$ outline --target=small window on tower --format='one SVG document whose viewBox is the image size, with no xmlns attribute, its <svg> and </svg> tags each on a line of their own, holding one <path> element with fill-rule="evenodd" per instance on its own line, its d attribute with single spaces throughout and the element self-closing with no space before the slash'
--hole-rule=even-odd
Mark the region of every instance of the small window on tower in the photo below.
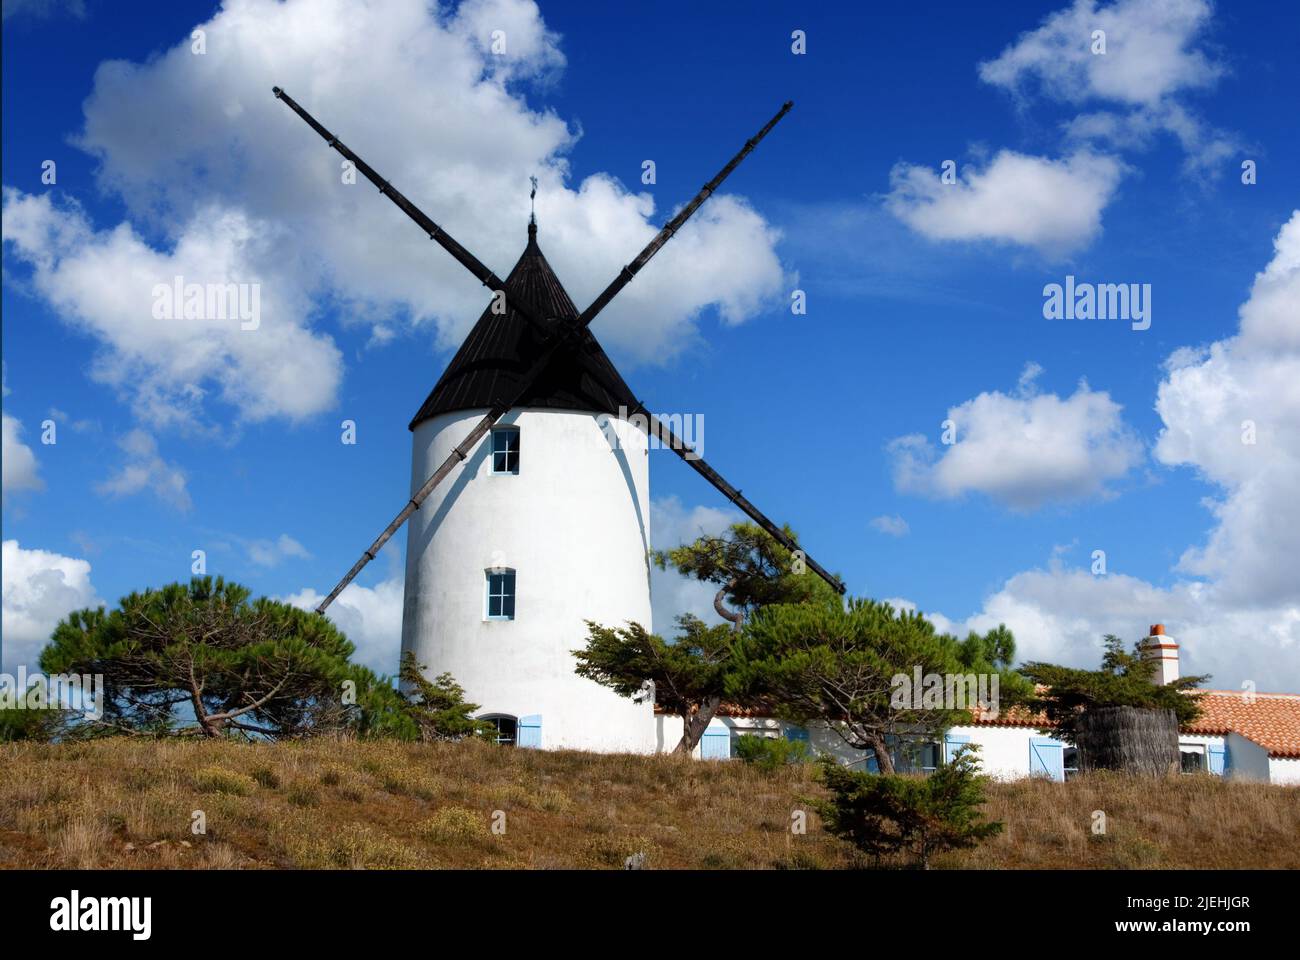
<svg viewBox="0 0 1300 960">
<path fill-rule="evenodd" d="M 515 616 L 515 570 L 488 570 L 487 575 L 487 593 L 486 618 L 492 620 L 513 620 Z"/>
<path fill-rule="evenodd" d="M 512 474 L 517 475 L 519 471 L 519 452 L 520 432 L 517 427 L 499 427 L 493 429 L 491 434 L 493 470 L 494 474 Z"/>
</svg>

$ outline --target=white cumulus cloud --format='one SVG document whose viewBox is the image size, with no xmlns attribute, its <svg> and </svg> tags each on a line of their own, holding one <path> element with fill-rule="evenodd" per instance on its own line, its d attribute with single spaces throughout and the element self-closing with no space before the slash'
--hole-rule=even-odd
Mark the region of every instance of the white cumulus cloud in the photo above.
<svg viewBox="0 0 1300 960">
<path fill-rule="evenodd" d="M 161 501 L 183 512 L 188 511 L 192 505 L 186 472 L 178 466 L 163 459 L 160 455 L 155 438 L 144 430 L 137 429 L 129 432 L 118 441 L 124 455 L 124 461 L 115 472 L 95 486 L 98 492 L 107 496 L 120 497 L 150 491 Z"/>
<path fill-rule="evenodd" d="M 341 357 L 329 337 L 312 332 L 305 323 L 311 302 L 294 271 L 285 269 L 288 238 L 279 228 L 229 208 L 209 207 L 194 213 L 170 251 L 152 247 L 127 223 L 97 232 L 76 205 L 57 205 L 48 194 L 37 196 L 6 188 L 4 195 L 4 241 L 16 257 L 32 266 L 32 285 L 69 323 L 95 337 L 100 347 L 90 374 L 117 389 L 141 419 L 157 426 L 195 427 L 211 424 L 213 399 L 232 407 L 241 420 L 258 421 L 278 416 L 298 421 L 331 405 L 341 378 Z M 174 289 L 178 276 L 184 285 L 246 284 L 245 302 L 251 306 L 255 284 L 260 315 L 255 328 L 228 308 L 225 318 L 186 319 L 176 303 L 168 310 L 165 290 Z"/>
<path fill-rule="evenodd" d="M 901 516 L 882 515 L 874 518 L 870 521 L 870 526 L 879 532 L 894 537 L 901 537 L 907 535 L 910 529 L 909 525 Z"/>
<path fill-rule="evenodd" d="M 1088 244 L 1101 231 L 1101 214 L 1115 192 L 1125 168 L 1115 157 L 1084 150 L 1058 160 L 1000 150 L 984 168 L 967 163 L 954 183 L 942 183 L 940 170 L 902 162 L 891 170 L 891 191 L 886 198 L 886 207 L 908 226 L 929 239 L 945 241 L 989 241 L 1030 247 L 1050 257 L 1061 257 Z"/>
<path fill-rule="evenodd" d="M 1274 258 L 1256 278 L 1249 298 L 1240 310 L 1240 333 L 1199 351 L 1179 351 L 1168 362 L 1166 376 L 1158 388 L 1156 408 L 1164 423 L 1153 453 L 1165 465 L 1193 467 L 1222 493 L 1210 505 L 1216 524 L 1205 544 L 1188 549 L 1179 565 L 1184 572 L 1212 579 L 1221 601 L 1245 604 L 1300 603 L 1300 578 L 1295 577 L 1295 557 L 1300 544 L 1300 500 L 1296 495 L 1300 466 L 1300 211 L 1296 211 L 1276 236 Z"/>
<path fill-rule="evenodd" d="M 1181 646 L 1184 673 L 1213 673 L 1212 686 L 1235 690 L 1248 680 L 1260 691 L 1300 691 L 1300 580 L 1293 571 L 1300 542 L 1300 503 L 1295 494 L 1300 468 L 1300 209 L 1278 232 L 1273 259 L 1255 279 L 1249 298 L 1241 307 L 1239 333 L 1204 349 L 1179 351 L 1171 357 L 1155 403 L 1164 425 L 1153 451 L 1156 460 L 1171 467 L 1190 466 L 1220 491 L 1219 498 L 1208 500 L 1214 525 L 1205 542 L 1185 550 L 1174 572 L 1182 576 L 1166 588 L 1116 571 L 1101 576 L 1067 567 L 1056 556 L 1043 568 L 1016 573 L 985 600 L 979 613 L 960 621 L 934 615 L 942 629 L 985 629 L 1004 621 L 1015 632 L 1021 656 L 1088 667 L 1097 664 L 1105 632 L 1137 640 L 1151 623 L 1163 622 Z"/>
<path fill-rule="evenodd" d="M 1074 102 L 1101 99 L 1136 105 L 1153 105 L 1179 90 L 1211 86 L 1223 73 L 1223 67 L 1194 45 L 1212 17 L 1212 5 L 1204 0 L 1122 0 L 1108 5 L 1091 0 L 1077 0 L 1072 6 L 1048 15 L 1039 27 L 1023 34 L 994 59 L 980 64 L 980 77 L 988 83 L 1023 92 L 1028 84 L 1036 81 L 1044 93 L 1056 99 Z M 1105 53 L 1094 53 L 1094 32 L 1105 32 Z"/>
<path fill-rule="evenodd" d="M 946 411 L 955 431 L 955 443 L 937 445 L 921 433 L 901 436 L 887 444 L 896 490 L 942 499 L 956 498 L 969 493 L 983 493 L 1017 510 L 1031 510 L 1053 501 L 1077 500 L 1107 494 L 1109 485 L 1143 461 L 1143 445 L 1122 418 L 1122 407 L 1104 391 L 1094 391 L 1083 380 L 1069 397 L 1037 392 L 1032 382 L 1041 369 L 1030 363 L 1013 395 L 989 390 Z"/>
<path fill-rule="evenodd" d="M 59 621 L 73 610 L 101 605 L 90 578 L 91 566 L 87 561 L 43 550 L 22 548 L 17 540 L 4 540 L 2 547 L 2 559 L 3 603 L 2 607 L 3 665 L 8 673 L 22 663 L 31 671 L 36 670 L 39 654 Z"/>
<path fill-rule="evenodd" d="M 424 330 L 442 347 L 457 345 L 487 301 L 480 285 L 368 183 L 344 184 L 340 157 L 270 92 L 277 84 L 503 277 L 524 248 L 529 175 L 538 176 L 537 212 L 542 246 L 581 309 L 651 237 L 665 213 L 650 192 L 631 194 L 613 174 L 597 173 L 572 183 L 566 156 L 578 141 L 578 132 L 553 111 L 529 105 L 526 92 L 553 78 L 565 62 L 560 42 L 530 0 L 468 0 L 452 10 L 415 0 L 228 0 L 205 24 L 206 54 L 192 55 L 188 36 L 147 63 L 105 62 L 97 71 L 78 144 L 98 157 L 103 189 L 120 196 L 133 217 L 181 241 L 205 210 L 217 209 L 277 236 L 274 255 L 260 257 L 259 264 L 290 256 L 279 281 L 285 292 L 328 294 L 352 322 L 372 324 L 375 344 L 392 338 L 395 329 Z M 786 277 L 774 250 L 777 233 L 742 198 L 715 196 L 599 320 L 595 330 L 612 349 L 637 361 L 662 361 L 690 346 L 700 311 L 716 306 L 725 322 L 738 323 L 781 297 Z M 324 375 L 299 401 L 290 407 L 289 390 L 249 399 L 255 409 L 291 415 L 317 410 L 338 384 L 335 366 L 316 356 Z M 726 144 L 699 157 L 701 178 L 713 172 L 766 117 L 761 114 L 738 122 Z M 288 332 L 304 315 L 285 306 L 280 324 Z M 297 352 L 284 343 L 275 356 L 292 359 Z M 505 53 L 493 52 L 500 33 Z"/>
<path fill-rule="evenodd" d="M 1227 72 L 1224 66 L 1199 45 L 1210 24 L 1214 8 L 1207 0 L 1122 0 L 1108 5 L 1091 0 L 1077 0 L 1072 6 L 1048 15 L 1039 27 L 1023 34 L 995 58 L 979 65 L 982 80 L 1010 91 L 1023 101 L 1035 93 L 1072 105 L 1101 104 L 1102 109 L 1081 114 L 1065 124 L 1070 139 L 1110 145 L 1114 149 L 1145 149 L 1157 133 L 1174 136 L 1187 155 L 1186 168 L 1199 176 L 1215 175 L 1240 146 L 1236 137 L 1212 127 L 1178 98 L 1184 92 L 1211 87 Z M 1096 52 L 1095 31 L 1104 33 L 1105 53 Z"/>
<path fill-rule="evenodd" d="M 11 494 L 23 491 L 41 489 L 44 483 L 39 476 L 37 460 L 32 449 L 22 442 L 23 428 L 21 422 L 16 418 L 6 413 L 0 416 L 0 435 L 2 442 L 0 453 L 0 470 L 2 474 L 2 485 L 3 497 L 7 499 Z"/>
<path fill-rule="evenodd" d="M 311 555 L 301 543 L 286 534 L 282 534 L 274 540 L 262 539 L 247 542 L 246 547 L 250 561 L 258 566 L 273 567 L 290 558 L 308 559 Z"/>
<path fill-rule="evenodd" d="M 393 676 L 397 673 L 400 661 L 404 582 L 401 576 L 380 581 L 373 588 L 352 583 L 331 603 L 326 615 L 357 648 L 352 660 L 383 674 Z M 296 593 L 279 599 L 300 609 L 314 610 L 325 597 L 310 587 Z"/>
</svg>

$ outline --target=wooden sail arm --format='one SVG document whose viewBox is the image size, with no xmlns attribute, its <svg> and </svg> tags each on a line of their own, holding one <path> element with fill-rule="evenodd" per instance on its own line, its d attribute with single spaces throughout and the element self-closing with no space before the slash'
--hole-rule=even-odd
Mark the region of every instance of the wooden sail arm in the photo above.
<svg viewBox="0 0 1300 960">
<path fill-rule="evenodd" d="M 642 250 L 634 260 L 623 268 L 618 275 L 577 318 L 575 325 L 579 328 L 588 326 L 605 307 L 635 276 L 666 243 L 763 139 L 780 120 L 792 109 L 793 101 L 787 101 L 780 109 L 723 167 L 661 230 Z"/>
<path fill-rule="evenodd" d="M 783 546 L 793 553 L 798 551 L 809 568 L 840 594 L 845 592 L 845 585 L 810 556 L 778 526 L 704 460 L 693 447 L 675 434 L 669 426 L 651 412 L 637 399 L 608 380 L 604 373 L 584 353 L 579 359 L 586 372 L 602 387 L 625 406 L 628 415 L 639 415 L 645 419 L 650 437 L 656 437 Z"/>
<path fill-rule="evenodd" d="M 543 312 L 512 288 L 508 289 L 505 282 L 376 171 L 303 108 L 288 94 L 277 86 L 272 88 L 274 95 L 288 106 L 326 141 L 328 145 L 354 164 L 356 168 L 433 240 L 439 244 L 486 287 L 494 292 L 505 291 L 508 305 L 521 315 L 542 338 L 555 336 L 565 340 L 574 337 L 573 324 L 547 324 Z"/>
<path fill-rule="evenodd" d="M 519 388 L 509 400 L 499 400 L 422 486 L 316 609 L 322 614 L 452 470 L 465 459 L 494 423 L 520 401 L 549 364 L 561 345 L 574 343 L 578 336 L 654 256 L 789 111 L 793 102 L 788 102 L 748 141 L 698 193 L 678 212 L 578 317 L 568 324 L 547 324 L 540 310 L 507 288 L 501 279 L 277 86 L 272 92 L 287 105 L 409 217 L 491 291 L 506 290 L 507 304 L 542 335 L 544 348 L 521 381 Z M 669 446 L 789 550 L 797 550 L 798 546 L 680 440 L 673 438 Z M 591 376 L 609 391 L 608 381 L 582 350 L 574 350 Z M 809 558 L 809 566 L 841 592 L 844 586 Z M 665 425 L 646 413 L 661 436 L 674 437 Z M 644 413 L 640 403 L 629 397 L 632 406 Z M 626 391 L 612 390 L 613 395 L 622 396 Z"/>
</svg>

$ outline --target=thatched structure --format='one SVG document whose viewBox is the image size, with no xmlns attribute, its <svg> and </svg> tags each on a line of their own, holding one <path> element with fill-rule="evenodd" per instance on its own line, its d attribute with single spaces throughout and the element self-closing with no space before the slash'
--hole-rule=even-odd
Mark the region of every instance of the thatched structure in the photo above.
<svg viewBox="0 0 1300 960">
<path fill-rule="evenodd" d="M 1128 706 L 1094 706 L 1084 709 L 1078 716 L 1076 729 L 1079 767 L 1081 772 L 1100 769 L 1115 770 L 1151 776 L 1162 776 L 1179 770 L 1180 759 L 1178 719 L 1173 709 L 1143 708 Z"/>
</svg>

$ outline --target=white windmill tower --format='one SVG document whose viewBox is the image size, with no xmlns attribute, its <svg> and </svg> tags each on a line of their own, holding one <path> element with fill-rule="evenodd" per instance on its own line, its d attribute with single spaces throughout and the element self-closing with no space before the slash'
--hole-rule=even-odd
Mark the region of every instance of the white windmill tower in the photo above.
<svg viewBox="0 0 1300 960">
<path fill-rule="evenodd" d="M 519 379 L 537 359 L 541 342 L 518 315 L 487 308 L 413 420 L 412 494 L 418 489 L 504 392 L 518 398 L 450 480 L 436 488 L 409 521 L 402 647 L 433 672 L 449 671 L 498 726 L 501 738 L 523 745 L 646 752 L 654 749 L 653 705 L 647 696 L 636 703 L 577 675 L 572 651 L 585 643 L 585 622 L 650 624 L 647 435 L 616 416 L 627 386 L 593 339 L 588 354 L 618 392 L 607 391 L 568 356 L 559 356 L 531 388 L 519 391 Z M 575 318 L 577 311 L 538 247 L 536 223 L 529 223 L 527 248 L 505 281 L 505 290 L 518 291 L 549 317 Z"/>
<path fill-rule="evenodd" d="M 666 225 L 583 312 L 578 312 L 541 253 L 532 221 L 524 254 L 504 282 L 278 87 L 273 92 L 488 289 L 505 308 L 485 311 L 413 419 L 412 498 L 316 609 L 322 613 L 405 522 L 410 519 L 402 643 L 432 675 L 449 672 L 497 725 L 503 741 L 524 746 L 646 751 L 656 749 L 652 697 L 626 699 L 575 673 L 574 651 L 586 638 L 585 622 L 650 624 L 647 437 L 656 437 L 799 559 L 841 593 L 844 587 L 636 399 L 588 329 L 593 320 L 792 107 L 788 102 Z"/>
</svg>

